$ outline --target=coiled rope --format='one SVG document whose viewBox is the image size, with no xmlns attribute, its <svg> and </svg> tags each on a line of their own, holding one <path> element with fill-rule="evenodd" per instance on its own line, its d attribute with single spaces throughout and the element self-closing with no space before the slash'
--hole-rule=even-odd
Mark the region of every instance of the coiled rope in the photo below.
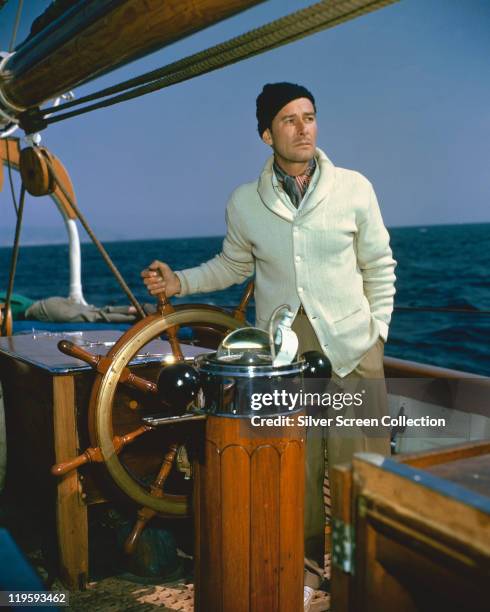
<svg viewBox="0 0 490 612">
<path fill-rule="evenodd" d="M 394 3 L 399 0 L 324 0 L 316 4 L 276 20 L 266 25 L 195 54 L 116 85 L 49 110 L 50 118 L 45 117 L 48 111 L 40 111 L 38 116 L 47 125 L 141 96 L 213 71 L 289 43 Z M 59 113 L 69 108 L 90 102 L 111 95 L 111 98 L 69 112 Z M 113 95 L 122 91 L 126 92 L 119 95 Z"/>
</svg>

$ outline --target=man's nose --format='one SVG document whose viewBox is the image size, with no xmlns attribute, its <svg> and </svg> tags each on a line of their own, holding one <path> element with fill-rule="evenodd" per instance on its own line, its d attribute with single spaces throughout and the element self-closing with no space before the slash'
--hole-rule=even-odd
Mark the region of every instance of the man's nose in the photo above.
<svg viewBox="0 0 490 612">
<path fill-rule="evenodd" d="M 303 134 L 305 131 L 306 124 L 300 119 L 298 119 L 297 124 L 297 130 L 299 134 Z"/>
</svg>

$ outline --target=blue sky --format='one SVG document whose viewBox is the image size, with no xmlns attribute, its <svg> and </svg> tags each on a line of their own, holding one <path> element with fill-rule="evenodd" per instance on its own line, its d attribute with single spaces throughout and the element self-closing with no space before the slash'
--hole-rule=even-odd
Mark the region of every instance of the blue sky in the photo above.
<svg viewBox="0 0 490 612">
<path fill-rule="evenodd" d="M 304 84 L 314 93 L 317 101 L 320 145 L 336 165 L 358 170 L 373 181 L 387 226 L 490 222 L 489 182 L 490 172 L 490 2 L 484 0 L 404 0 L 394 5 L 258 57 L 126 103 L 50 126 L 42 135 L 43 143 L 63 161 L 74 182 L 80 206 L 98 235 L 104 240 L 216 235 L 224 233 L 224 209 L 229 195 L 236 186 L 256 178 L 270 152 L 256 132 L 255 99 L 265 82 L 287 80 Z M 78 96 L 170 62 L 312 3 L 304 1 L 271 0 L 76 90 Z M 65 232 L 58 213 L 49 200 L 28 199 L 24 235 L 53 236 L 53 227 L 62 241 Z M 0 13 L 0 49 L 8 49 L 17 3 L 12 1 Z M 0 197 L 1 239 L 14 228 L 13 210 L 5 190 Z M 34 15 L 48 3 L 43 0 L 25 2 L 23 23 L 17 40 L 21 42 Z"/>
</svg>

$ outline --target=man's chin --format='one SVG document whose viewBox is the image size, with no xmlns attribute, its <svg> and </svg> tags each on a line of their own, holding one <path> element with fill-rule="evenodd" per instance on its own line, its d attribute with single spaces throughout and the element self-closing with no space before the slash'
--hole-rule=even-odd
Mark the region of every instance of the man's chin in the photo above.
<svg viewBox="0 0 490 612">
<path fill-rule="evenodd" d="M 315 147 L 304 147 L 300 149 L 298 147 L 291 151 L 287 151 L 284 155 L 275 150 L 276 159 L 280 162 L 283 161 L 283 163 L 291 164 L 292 163 L 301 164 L 309 162 L 315 155 L 316 150 Z"/>
<path fill-rule="evenodd" d="M 304 163 L 309 161 L 314 157 L 315 151 L 314 149 L 311 150 L 305 151 L 301 154 L 297 154 L 293 156 L 291 156 L 291 161 L 298 163 Z"/>
<path fill-rule="evenodd" d="M 304 161 L 310 159 L 314 156 L 315 152 L 315 147 L 309 144 L 307 145 L 297 145 L 291 153 L 291 155 L 298 158 L 298 160 Z"/>
</svg>

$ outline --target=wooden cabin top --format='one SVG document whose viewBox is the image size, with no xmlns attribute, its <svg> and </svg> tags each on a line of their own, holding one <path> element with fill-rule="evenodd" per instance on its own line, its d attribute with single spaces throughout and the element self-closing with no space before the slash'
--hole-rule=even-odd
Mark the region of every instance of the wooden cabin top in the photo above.
<svg viewBox="0 0 490 612">
<path fill-rule="evenodd" d="M 117 330 L 104 330 L 102 331 L 59 332 L 48 332 L 44 331 L 31 334 L 19 335 L 0 338 L 0 355 L 12 358 L 42 369 L 52 374 L 59 375 L 92 370 L 91 366 L 80 360 L 62 353 L 57 347 L 59 340 L 66 339 L 82 347 L 93 354 L 106 354 L 119 338 L 122 332 Z M 168 357 L 172 357 L 172 352 L 169 342 L 162 340 L 154 340 L 144 347 L 144 352 L 136 356 L 131 363 L 135 365 L 153 363 L 160 363 Z M 182 345 L 182 349 L 185 358 L 191 359 L 198 355 L 206 352 L 210 349 L 188 345 Z"/>
</svg>

